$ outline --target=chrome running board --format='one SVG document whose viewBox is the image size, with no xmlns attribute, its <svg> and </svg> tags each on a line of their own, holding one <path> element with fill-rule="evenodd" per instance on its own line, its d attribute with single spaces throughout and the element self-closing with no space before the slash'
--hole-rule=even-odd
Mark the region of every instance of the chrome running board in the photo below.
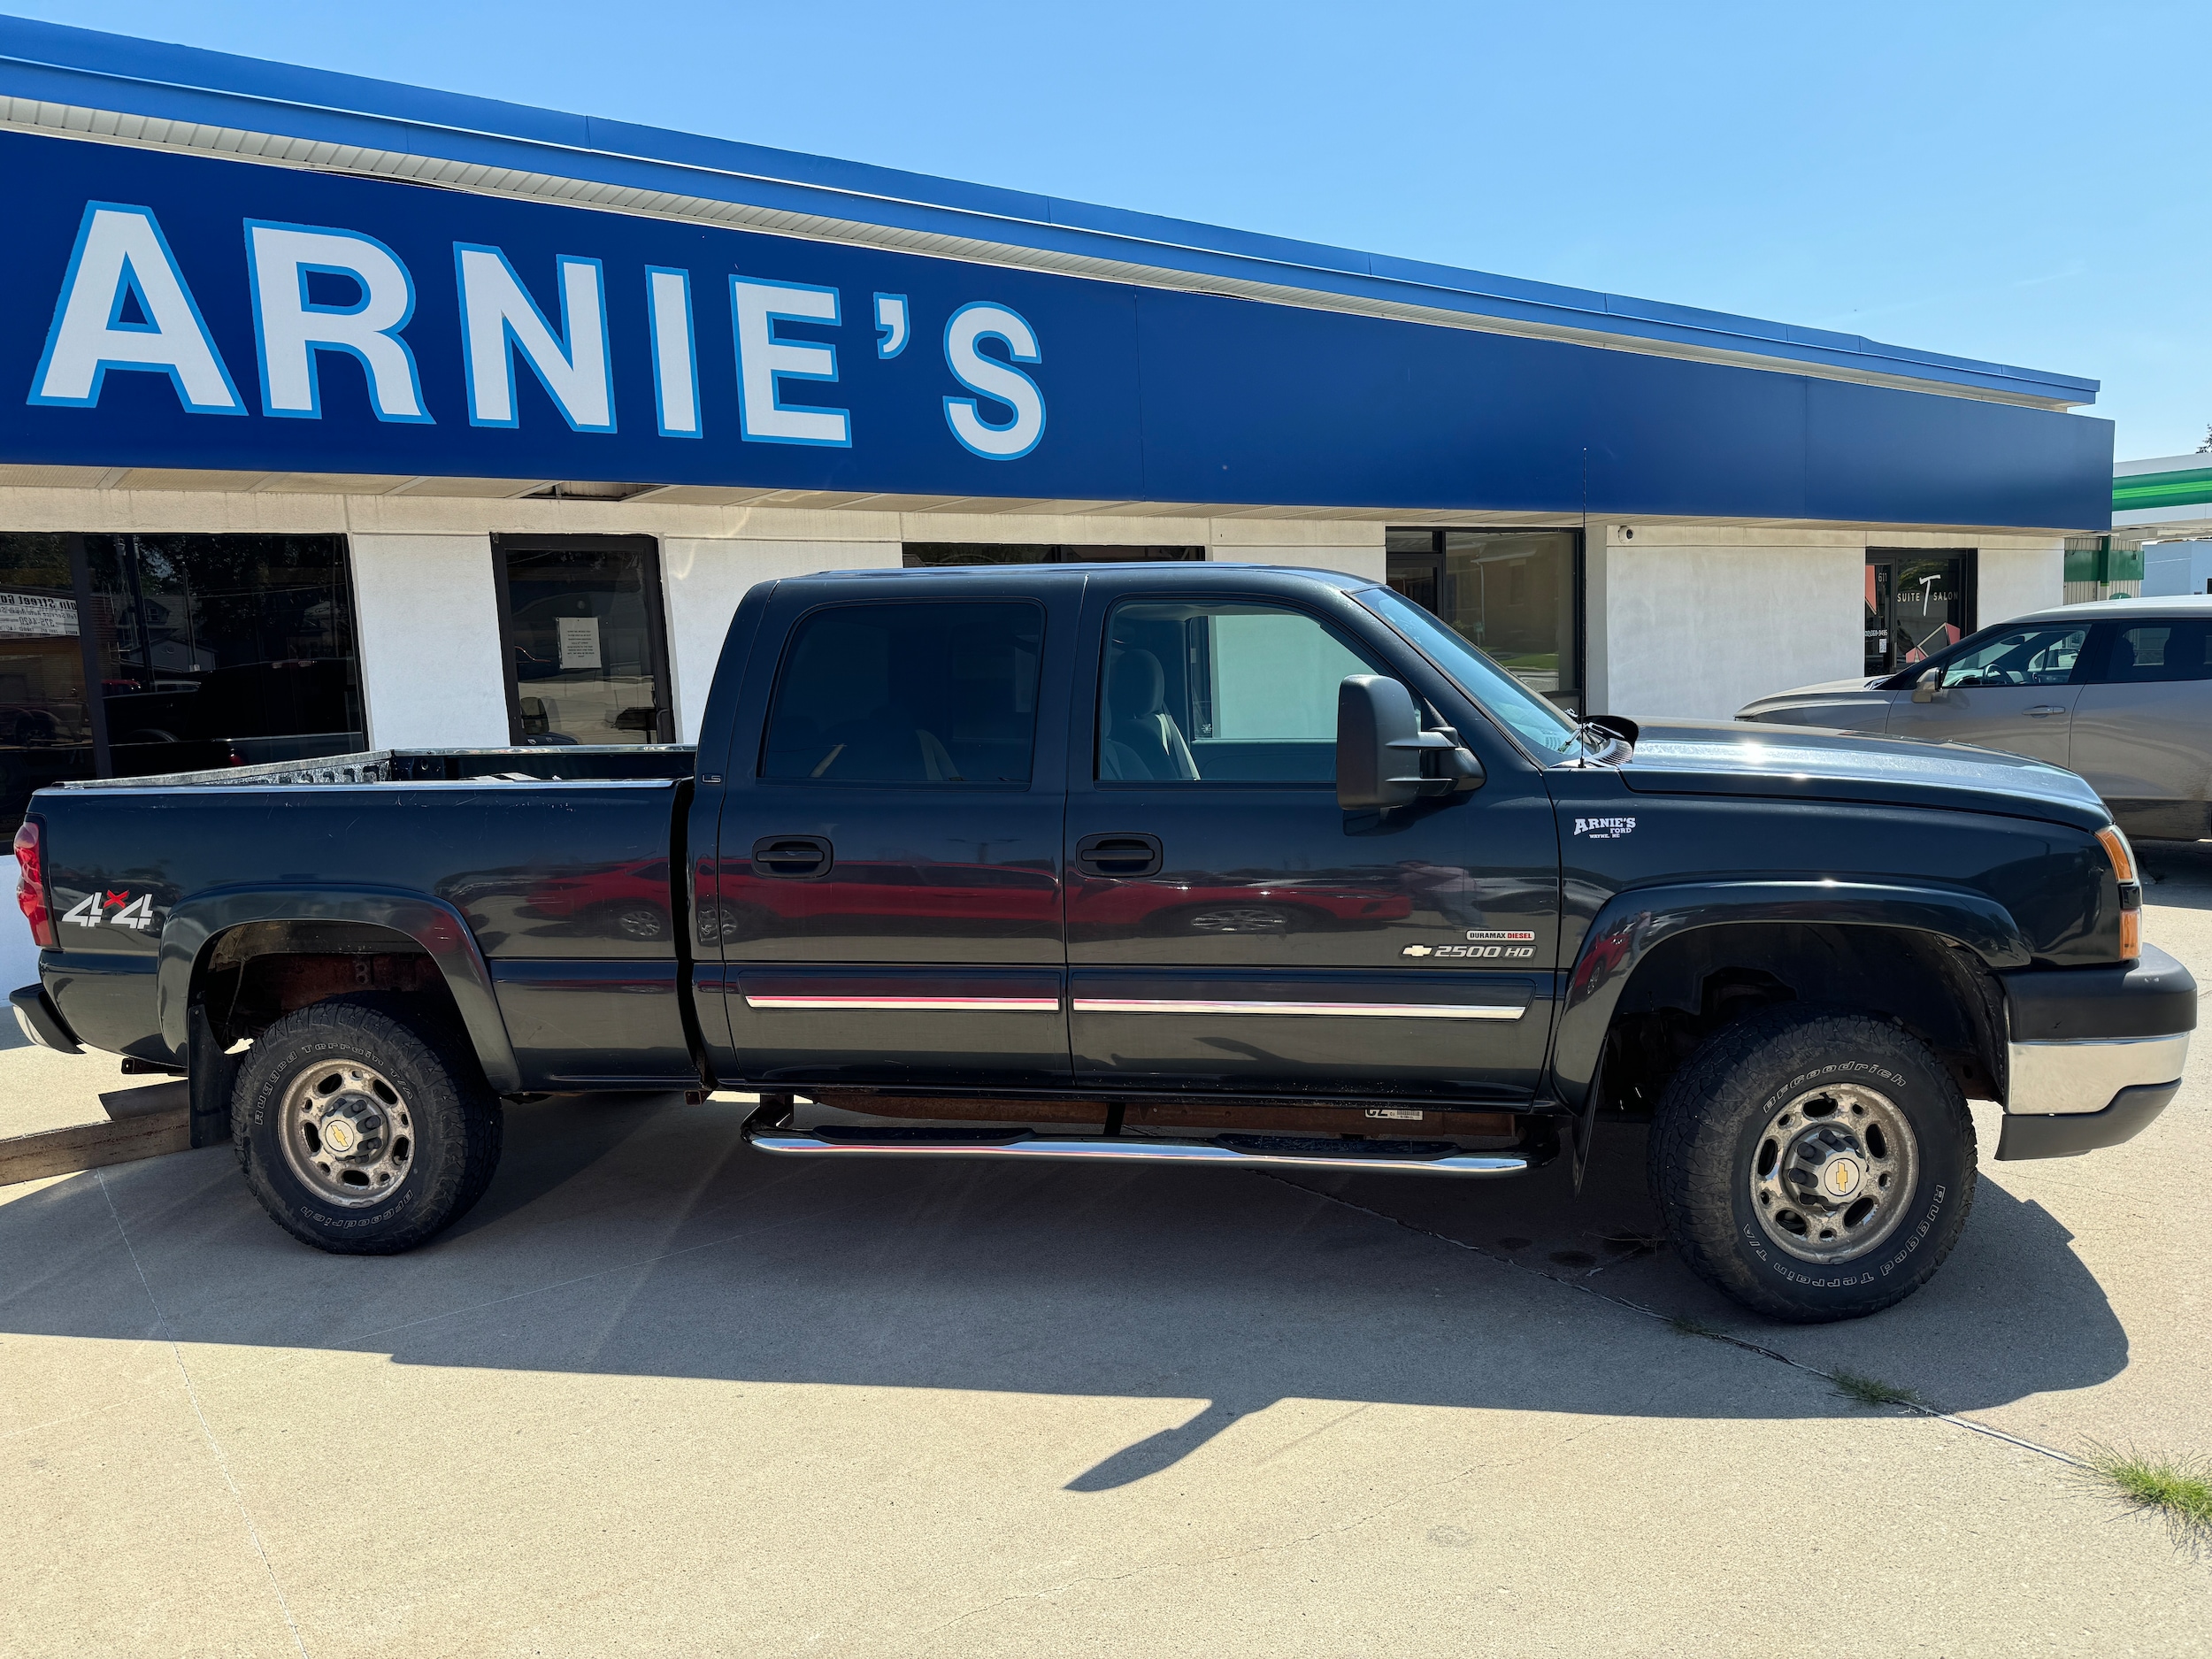
<svg viewBox="0 0 2212 1659">
<path fill-rule="evenodd" d="M 1474 1177 L 1518 1174 L 1532 1167 L 1523 1155 L 1463 1152 L 1448 1142 L 1351 1141 L 1283 1135 L 1226 1134 L 1209 1140 L 1156 1139 L 1136 1136 L 1041 1137 L 1025 1129 L 986 1134 L 966 1130 L 824 1128 L 799 1131 L 748 1124 L 744 1139 L 764 1152 L 780 1156 L 899 1156 L 1071 1161 L 1116 1164 L 1194 1164 L 1261 1168 L 1371 1171 Z"/>
</svg>

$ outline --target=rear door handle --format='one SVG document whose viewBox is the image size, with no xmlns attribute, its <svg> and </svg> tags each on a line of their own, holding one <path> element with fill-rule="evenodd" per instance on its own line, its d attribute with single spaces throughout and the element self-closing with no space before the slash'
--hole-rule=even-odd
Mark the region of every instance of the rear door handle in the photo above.
<svg viewBox="0 0 2212 1659">
<path fill-rule="evenodd" d="M 2031 718 L 2040 718 L 2066 713 L 2068 710 L 2062 705 L 2039 705 L 2024 710 L 2024 713 Z"/>
<path fill-rule="evenodd" d="M 826 838 L 803 835 L 768 836 L 754 842 L 750 863 L 754 875 L 776 879 L 818 879 L 829 873 L 833 865 L 833 848 Z"/>
<path fill-rule="evenodd" d="M 1163 864 L 1163 848 L 1157 837 L 1136 833 L 1110 833 L 1085 836 L 1078 842 L 1073 859 L 1077 870 L 1084 875 L 1109 879 L 1139 879 L 1157 874 Z"/>
</svg>

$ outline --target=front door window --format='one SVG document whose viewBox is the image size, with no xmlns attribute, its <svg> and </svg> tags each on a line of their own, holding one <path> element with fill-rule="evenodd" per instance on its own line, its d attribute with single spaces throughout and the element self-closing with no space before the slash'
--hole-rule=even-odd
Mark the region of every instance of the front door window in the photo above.
<svg viewBox="0 0 2212 1659">
<path fill-rule="evenodd" d="M 1870 677 L 1890 674 L 1937 654 L 1973 631 L 1973 554 L 1970 551 L 1923 552 L 1873 549 L 1866 555 L 1865 577 L 1864 672 Z"/>
<path fill-rule="evenodd" d="M 2064 685 L 2073 677 L 2075 664 L 2088 635 L 2085 626 L 2024 628 L 2006 630 L 1945 663 L 1939 682 L 1943 687 L 2044 686 Z"/>
<path fill-rule="evenodd" d="M 1117 606 L 1109 628 L 1097 733 L 1098 779 L 1110 784 L 1207 782 L 1324 785 L 1334 782 L 1338 686 L 1345 676 L 1378 672 L 1315 619 L 1296 612 L 1264 606 L 1135 603 Z"/>
</svg>

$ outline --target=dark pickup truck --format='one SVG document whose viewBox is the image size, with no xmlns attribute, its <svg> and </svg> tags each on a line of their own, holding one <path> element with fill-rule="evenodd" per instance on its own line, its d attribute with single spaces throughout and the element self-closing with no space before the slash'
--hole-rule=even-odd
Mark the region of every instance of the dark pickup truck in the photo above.
<svg viewBox="0 0 2212 1659">
<path fill-rule="evenodd" d="M 556 1091 L 755 1091 L 749 1141 L 774 1156 L 1110 1160 L 1486 1178 L 1586 1154 L 1604 1124 L 1648 1121 L 1650 1178 L 1675 1247 L 1709 1280 L 1763 1314 L 1807 1321 L 1861 1315 L 1897 1302 L 1934 1272 L 1967 1219 L 1978 1165 L 1970 1095 L 2005 1106 L 1998 1159 L 2076 1155 L 2136 1135 L 2177 1093 L 2195 1015 L 2194 981 L 2139 938 L 2140 887 L 2129 844 L 2079 778 L 2015 756 L 1804 730 L 1571 718 L 1387 588 L 1325 572 L 1179 564 L 835 572 L 756 587 L 734 616 L 695 749 L 407 751 L 41 789 L 16 846 L 42 978 L 13 1001 L 37 1041 L 188 1076 L 197 1143 L 231 1139 L 254 1193 L 298 1239 L 335 1252 L 396 1252 L 436 1235 L 483 1192 L 499 1155 L 503 1102 Z"/>
</svg>

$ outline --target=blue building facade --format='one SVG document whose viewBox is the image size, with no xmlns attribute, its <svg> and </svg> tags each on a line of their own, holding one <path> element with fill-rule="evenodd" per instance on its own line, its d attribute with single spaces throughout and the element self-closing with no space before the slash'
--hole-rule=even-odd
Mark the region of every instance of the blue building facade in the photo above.
<svg viewBox="0 0 2212 1659">
<path fill-rule="evenodd" d="M 610 741 L 688 735 L 728 611 L 752 580 L 820 565 L 1115 557 L 1267 559 L 1353 569 L 1414 593 L 1550 695 L 1589 709 L 1721 714 L 1772 680 L 1857 672 L 1871 641 L 1973 625 L 2056 600 L 2063 538 L 2108 527 L 2112 439 L 2089 381 L 1803 328 L 1271 238 L 872 167 L 16 20 L 0 20 L 0 182 L 12 248 L 0 275 L 0 707 L 15 708 L 18 769 L 165 770 L 180 760 L 375 742 Z M 1950 607 L 1939 623 L 1895 613 L 1900 593 Z"/>
</svg>

